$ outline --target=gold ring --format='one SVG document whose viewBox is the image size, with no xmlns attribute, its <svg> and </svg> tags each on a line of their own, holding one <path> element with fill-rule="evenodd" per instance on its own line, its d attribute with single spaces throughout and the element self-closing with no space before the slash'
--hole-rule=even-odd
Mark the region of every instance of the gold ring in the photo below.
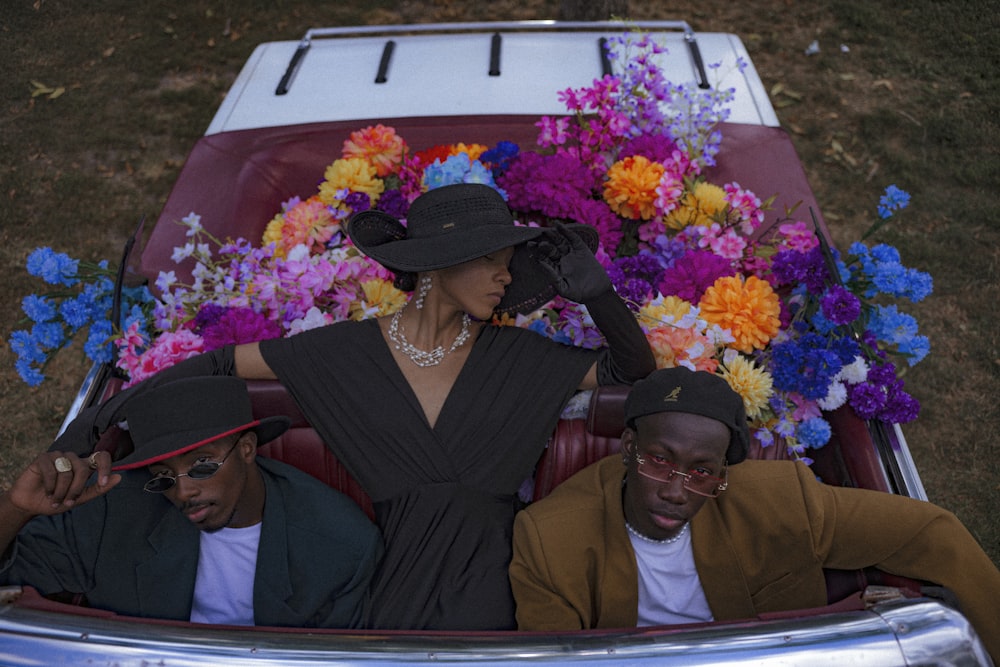
<svg viewBox="0 0 1000 667">
<path fill-rule="evenodd" d="M 90 469 L 95 470 L 98 468 L 97 458 L 97 452 L 93 452 L 88 459 L 88 464 Z"/>
<path fill-rule="evenodd" d="M 64 457 L 59 457 L 54 460 L 54 466 L 57 472 L 62 473 L 67 472 L 71 472 L 73 468 L 72 462 L 68 458 Z"/>
</svg>

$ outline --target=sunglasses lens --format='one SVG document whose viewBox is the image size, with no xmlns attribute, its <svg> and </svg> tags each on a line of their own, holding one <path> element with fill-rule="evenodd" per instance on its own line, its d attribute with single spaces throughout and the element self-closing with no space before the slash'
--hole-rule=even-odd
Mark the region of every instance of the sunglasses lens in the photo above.
<svg viewBox="0 0 1000 667">
<path fill-rule="evenodd" d="M 218 462 L 201 462 L 193 465 L 190 469 L 187 474 L 192 479 L 197 480 L 206 479 L 212 476 L 218 471 L 222 464 Z"/>
<path fill-rule="evenodd" d="M 721 479 L 707 476 L 699 476 L 693 475 L 686 480 L 685 486 L 692 492 L 701 495 L 713 497 L 718 496 L 718 488 L 722 481 Z"/>
<path fill-rule="evenodd" d="M 143 487 L 145 491 L 152 493 L 163 493 L 174 485 L 175 481 L 173 477 L 161 476 L 150 479 Z"/>
</svg>

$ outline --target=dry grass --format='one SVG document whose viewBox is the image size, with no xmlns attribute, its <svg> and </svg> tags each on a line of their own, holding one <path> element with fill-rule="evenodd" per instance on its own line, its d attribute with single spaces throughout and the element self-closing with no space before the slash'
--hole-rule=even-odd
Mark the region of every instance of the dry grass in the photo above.
<svg viewBox="0 0 1000 667">
<path fill-rule="evenodd" d="M 912 310 L 933 342 L 933 354 L 907 376 L 908 385 L 925 406 L 919 421 L 904 428 L 930 498 L 958 513 L 995 560 L 1000 563 L 1000 479 L 992 437 L 1000 425 L 996 401 L 1000 363 L 997 321 L 999 224 L 993 193 L 1000 178 L 998 167 L 997 16 L 988 2 L 939 3 L 929 0 L 892 4 L 855 0 L 673 3 L 632 1 L 634 18 L 684 18 L 701 31 L 735 32 L 743 39 L 799 152 L 824 213 L 842 247 L 874 220 L 874 205 L 885 186 L 893 182 L 913 194 L 913 204 L 899 225 L 879 237 L 899 247 L 906 263 L 930 271 L 936 279 L 936 294 Z M 89 259 L 113 257 L 141 214 L 155 218 L 186 155 L 254 45 L 262 41 L 296 38 L 315 25 L 553 18 L 559 2 L 341 1 L 137 3 L 107 0 L 101 4 L 22 0 L 0 4 L 0 198 L 0 263 L 6 278 L 0 289 L 0 305 L 9 315 L 0 332 L 5 341 L 20 315 L 19 300 L 39 287 L 23 272 L 25 256 L 43 244 Z M 0 456 L 0 486 L 54 435 L 86 369 L 78 351 L 64 351 L 44 385 L 30 390 L 17 379 L 10 350 L 0 347 L 0 404 L 8 425 Z M 33 80 L 66 90 L 54 99 L 31 96 Z M 802 52 L 815 38 L 823 50 L 812 57 Z"/>
</svg>

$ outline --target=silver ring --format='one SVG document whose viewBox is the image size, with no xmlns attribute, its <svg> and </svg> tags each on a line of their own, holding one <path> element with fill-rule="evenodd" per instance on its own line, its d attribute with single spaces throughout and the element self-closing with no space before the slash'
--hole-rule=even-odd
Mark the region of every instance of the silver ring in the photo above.
<svg viewBox="0 0 1000 667">
<path fill-rule="evenodd" d="M 59 457 L 54 460 L 54 466 L 58 473 L 62 473 L 67 472 L 71 472 L 73 468 L 72 462 L 66 457 Z"/>
<path fill-rule="evenodd" d="M 97 452 L 93 452 L 88 459 L 88 464 L 90 469 L 95 470 L 98 468 L 97 458 Z"/>
</svg>

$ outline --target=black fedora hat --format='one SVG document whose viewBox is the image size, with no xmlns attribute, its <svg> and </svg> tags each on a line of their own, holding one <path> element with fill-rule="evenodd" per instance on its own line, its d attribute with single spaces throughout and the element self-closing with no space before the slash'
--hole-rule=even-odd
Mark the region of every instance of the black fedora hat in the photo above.
<svg viewBox="0 0 1000 667">
<path fill-rule="evenodd" d="M 514 314 L 531 312 L 553 298 L 557 293 L 550 277 L 531 256 L 526 244 L 544 233 L 544 228 L 518 226 L 505 200 L 495 189 L 485 184 L 463 183 L 444 186 L 428 191 L 414 200 L 408 212 L 406 226 L 390 215 L 374 209 L 357 213 L 349 221 L 347 231 L 354 245 L 364 254 L 395 273 L 417 273 L 450 267 L 513 246 L 515 251 L 510 267 L 512 281 L 497 310 L 502 313 Z M 586 225 L 574 224 L 567 228 L 581 237 L 592 251 L 596 251 L 599 240 L 596 230 Z"/>
<path fill-rule="evenodd" d="M 241 378 L 225 376 L 208 376 L 175 380 L 139 393 L 127 402 L 123 411 L 134 448 L 131 454 L 114 463 L 113 470 L 128 470 L 143 467 L 173 457 L 232 434 L 247 431 L 256 432 L 259 446 L 274 439 L 287 430 L 291 421 L 283 415 L 254 420 L 246 384 Z"/>
</svg>

